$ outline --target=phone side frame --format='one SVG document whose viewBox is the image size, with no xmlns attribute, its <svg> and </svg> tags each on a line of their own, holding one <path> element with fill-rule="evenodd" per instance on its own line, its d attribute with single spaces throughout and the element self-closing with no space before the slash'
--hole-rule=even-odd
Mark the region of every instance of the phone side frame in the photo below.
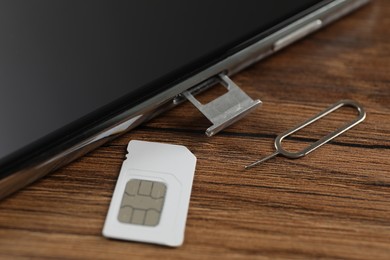
<svg viewBox="0 0 390 260">
<path fill-rule="evenodd" d="M 185 101 L 180 94 L 189 89 L 196 88 L 201 90 L 209 88 L 214 82 L 213 78 L 222 72 L 228 75 L 232 75 L 284 48 L 292 43 L 334 21 L 351 12 L 369 2 L 371 0 L 336 0 L 292 23 L 280 30 L 221 61 L 196 75 L 185 80 L 171 88 L 124 112 L 85 132 L 82 139 L 75 138 L 64 143 L 52 152 L 48 151 L 43 157 L 40 157 L 33 161 L 25 168 L 11 172 L 7 176 L 0 179 L 0 200 L 16 191 L 28 185 L 49 173 L 67 164 L 100 146 L 158 115 Z M 304 31 L 297 37 L 292 37 L 286 44 L 281 47 L 275 46 L 280 40 L 285 39 L 304 28 L 317 21 L 321 21 L 320 26 L 308 27 L 308 31 Z"/>
</svg>

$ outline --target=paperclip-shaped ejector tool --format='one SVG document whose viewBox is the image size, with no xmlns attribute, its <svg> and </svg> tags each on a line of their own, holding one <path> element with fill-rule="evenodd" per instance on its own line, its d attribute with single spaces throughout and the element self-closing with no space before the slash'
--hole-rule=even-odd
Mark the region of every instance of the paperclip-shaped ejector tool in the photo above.
<svg viewBox="0 0 390 260">
<path fill-rule="evenodd" d="M 206 135 L 210 137 L 242 118 L 257 107 L 263 103 L 259 100 L 253 100 L 243 91 L 225 74 L 221 74 L 218 76 L 222 85 L 225 86 L 228 92 L 208 103 L 203 105 L 188 91 L 184 92 L 183 95 L 209 119 L 214 124 L 206 130 Z"/>
<path fill-rule="evenodd" d="M 306 155 L 345 132 L 365 120 L 366 113 L 362 106 L 356 102 L 351 100 L 341 100 L 317 115 L 289 130 L 277 136 L 275 140 L 275 145 L 276 151 L 272 154 L 249 165 L 244 167 L 247 169 L 264 162 L 278 155 L 282 155 L 283 156 L 291 159 L 295 159 L 300 158 Z M 297 152 L 291 152 L 287 151 L 282 147 L 282 143 L 283 139 L 289 136 L 303 128 L 307 126 L 344 106 L 355 107 L 358 112 L 358 116 L 354 120 L 331 133 L 323 137 L 302 150 Z"/>
</svg>

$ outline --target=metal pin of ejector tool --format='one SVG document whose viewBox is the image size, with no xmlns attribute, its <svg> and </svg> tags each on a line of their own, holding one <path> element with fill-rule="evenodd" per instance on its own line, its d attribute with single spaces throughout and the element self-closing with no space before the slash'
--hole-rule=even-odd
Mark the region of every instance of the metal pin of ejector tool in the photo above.
<svg viewBox="0 0 390 260">
<path fill-rule="evenodd" d="M 328 142 L 350 129 L 363 121 L 366 117 L 366 113 L 362 106 L 356 102 L 351 100 L 341 100 L 315 116 L 291 129 L 277 136 L 275 140 L 275 145 L 276 151 L 272 154 L 249 165 L 245 166 L 245 170 L 253 167 L 270 159 L 279 155 L 292 159 L 300 158 L 308 154 Z M 325 136 L 320 139 L 299 152 L 288 152 L 282 147 L 282 143 L 283 139 L 305 127 L 313 123 L 327 115 L 345 106 L 356 108 L 358 112 L 358 116 L 354 120 L 333 132 Z"/>
</svg>

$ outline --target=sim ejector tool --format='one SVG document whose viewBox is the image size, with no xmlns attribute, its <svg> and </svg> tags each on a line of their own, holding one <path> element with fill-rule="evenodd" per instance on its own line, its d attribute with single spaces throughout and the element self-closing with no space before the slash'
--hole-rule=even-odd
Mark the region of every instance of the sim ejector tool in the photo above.
<svg viewBox="0 0 390 260">
<path fill-rule="evenodd" d="M 277 136 L 275 140 L 275 145 L 276 151 L 272 154 L 249 165 L 245 166 L 245 169 L 248 169 L 279 155 L 292 159 L 300 158 L 308 154 L 328 142 L 350 129 L 363 121 L 366 117 L 366 113 L 362 106 L 356 102 L 351 100 L 341 100 L 328 108 L 317 115 L 289 130 Z M 310 145 L 302 150 L 297 152 L 288 152 L 282 147 L 282 143 L 283 139 L 318 120 L 327 115 L 345 106 L 356 108 L 358 112 L 358 116 L 354 120 L 333 132 L 323 137 L 314 143 Z"/>
</svg>

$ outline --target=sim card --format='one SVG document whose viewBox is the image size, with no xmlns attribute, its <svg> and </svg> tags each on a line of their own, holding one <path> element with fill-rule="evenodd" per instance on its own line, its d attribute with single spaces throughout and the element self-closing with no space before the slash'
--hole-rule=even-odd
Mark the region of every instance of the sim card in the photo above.
<svg viewBox="0 0 390 260">
<path fill-rule="evenodd" d="M 123 163 L 117 182 L 103 229 L 104 237 L 158 244 L 175 247 L 179 246 L 183 243 L 187 216 L 196 163 L 196 158 L 185 146 L 139 141 L 129 141 L 127 158 Z"/>
</svg>

